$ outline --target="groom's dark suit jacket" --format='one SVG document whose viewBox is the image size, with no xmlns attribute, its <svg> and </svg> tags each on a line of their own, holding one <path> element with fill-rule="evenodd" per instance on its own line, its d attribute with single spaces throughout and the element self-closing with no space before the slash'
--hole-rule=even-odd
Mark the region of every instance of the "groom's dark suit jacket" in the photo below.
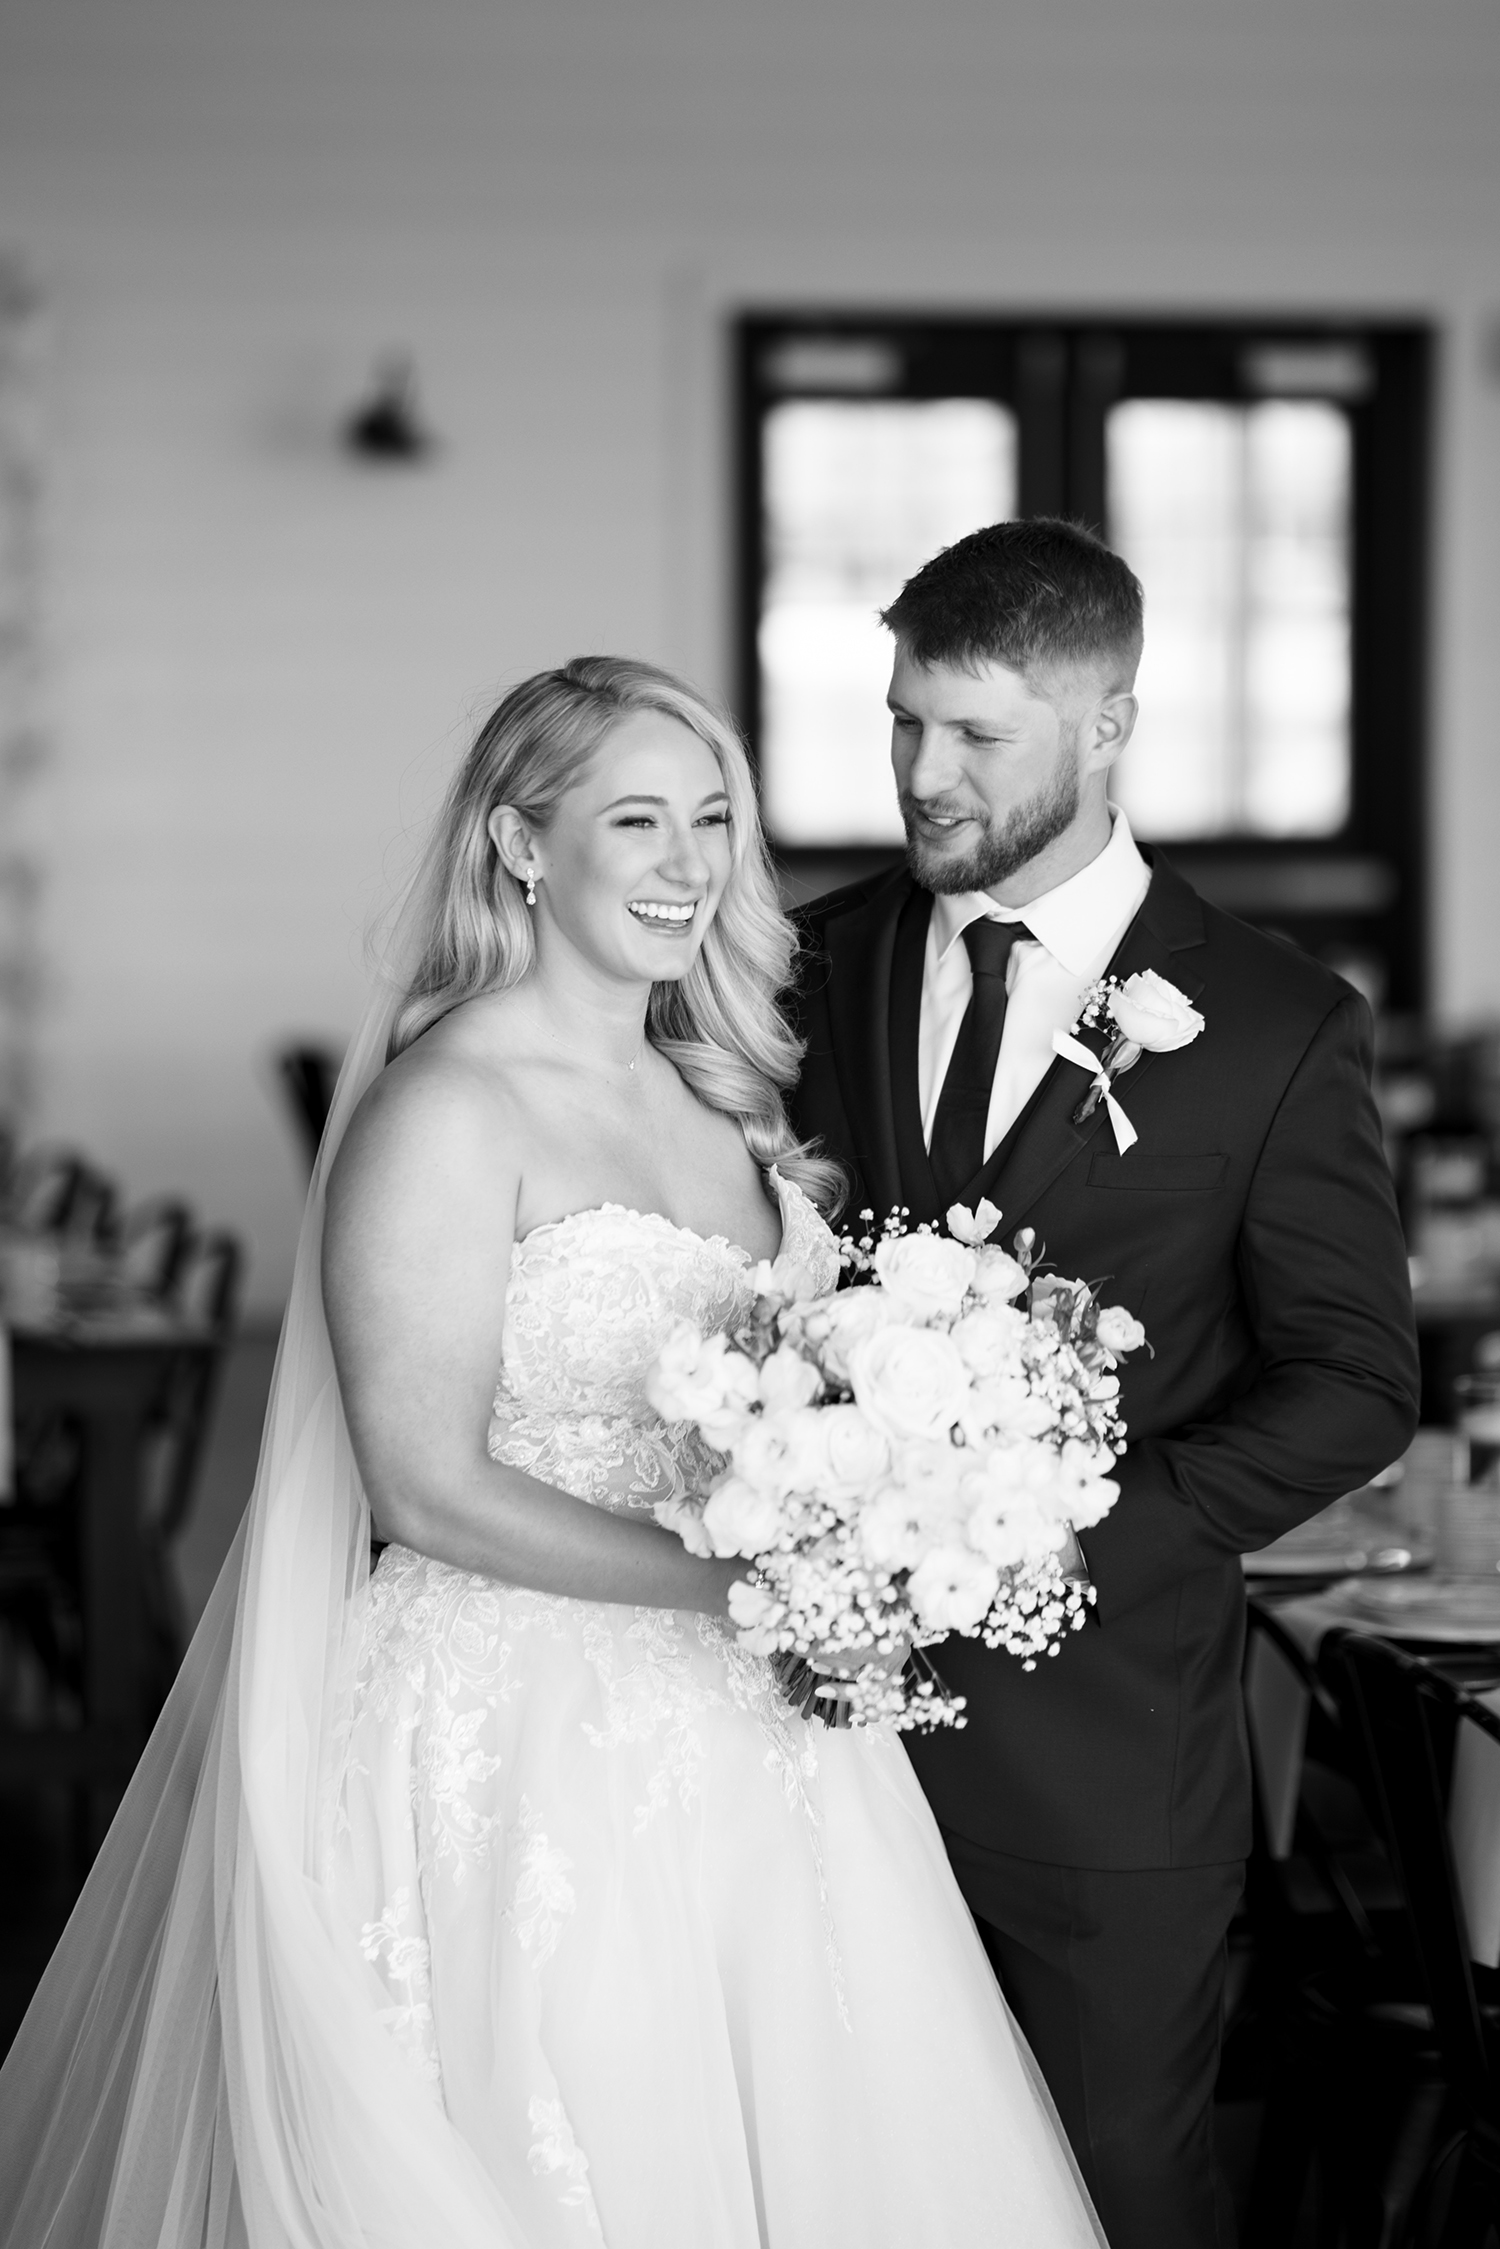
<svg viewBox="0 0 1500 2249">
<path fill-rule="evenodd" d="M 960 1199 L 1001 1206 L 1000 1242 L 1029 1225 L 1058 1272 L 1106 1282 L 1102 1295 L 1141 1317 L 1152 1345 L 1122 1370 L 1128 1443 L 1115 1510 L 1081 1541 L 1098 1596 L 1094 1618 L 1034 1672 L 972 1640 L 950 1639 L 934 1652 L 942 1676 L 968 1699 L 966 1728 L 907 1741 L 941 1825 L 995 1851 L 1052 1864 L 1119 1869 L 1193 1866 L 1244 1857 L 1250 1841 L 1248 1765 L 1239 1688 L 1245 1601 L 1239 1560 L 1400 1456 L 1417 1422 L 1418 1371 L 1405 1250 L 1369 1087 L 1370 1021 L 1362 998 L 1314 960 L 1211 907 L 1157 855 L 1147 896 L 1110 966 L 1119 977 L 1154 969 L 1191 999 L 1207 1027 L 1188 1048 L 1142 1058 L 1116 1086 L 1140 1139 L 1122 1158 L 1101 1105 L 1082 1127 L 1070 1121 L 1088 1082 L 1080 1067 L 1056 1060 L 1020 1119 Z M 930 898 L 903 869 L 824 899 L 805 911 L 798 1011 L 807 1051 L 794 1119 L 856 1173 L 852 1210 L 909 1204 L 913 1223 L 942 1215 L 921 1135 L 916 1042 Z"/>
</svg>

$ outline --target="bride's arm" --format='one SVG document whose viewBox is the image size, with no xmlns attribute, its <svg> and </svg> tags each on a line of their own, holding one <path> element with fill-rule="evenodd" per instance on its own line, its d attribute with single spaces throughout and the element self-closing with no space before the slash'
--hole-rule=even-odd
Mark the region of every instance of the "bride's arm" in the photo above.
<svg viewBox="0 0 1500 2249">
<path fill-rule="evenodd" d="M 602 1511 L 489 1456 L 485 1450 L 501 1347 L 519 1179 L 518 1140 L 502 1094 L 459 1061 L 424 1057 L 421 1069 L 394 1067 L 376 1081 L 350 1128 L 330 1175 L 322 1263 L 324 1298 L 343 1402 L 361 1475 L 380 1535 L 445 1563 L 550 1593 L 591 1600 L 727 1614 L 727 1590 L 746 1565 L 696 1558 L 669 1530 Z"/>
</svg>

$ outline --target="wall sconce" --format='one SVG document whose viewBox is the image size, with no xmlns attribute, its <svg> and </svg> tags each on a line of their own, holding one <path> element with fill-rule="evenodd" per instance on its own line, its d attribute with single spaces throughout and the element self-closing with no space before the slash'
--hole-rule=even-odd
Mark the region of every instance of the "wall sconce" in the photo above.
<svg viewBox="0 0 1500 2249">
<path fill-rule="evenodd" d="M 432 452 L 436 441 L 423 426 L 418 405 L 415 366 L 408 354 L 391 353 L 377 363 L 368 394 L 343 423 L 342 438 L 346 450 L 362 461 L 389 463 L 414 463 Z"/>
</svg>

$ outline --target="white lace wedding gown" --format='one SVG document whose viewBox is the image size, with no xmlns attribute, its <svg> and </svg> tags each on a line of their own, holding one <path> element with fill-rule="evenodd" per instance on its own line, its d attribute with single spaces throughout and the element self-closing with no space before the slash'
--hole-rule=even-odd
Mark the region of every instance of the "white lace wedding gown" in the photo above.
<svg viewBox="0 0 1500 2249">
<path fill-rule="evenodd" d="M 708 1618 L 544 1596 L 465 1574 L 392 1545 L 370 1580 L 329 1881 L 336 1910 L 356 1934 L 390 2032 L 411 2061 L 412 2099 L 442 2103 L 537 2249 L 775 2249 L 1068 2248 L 1101 2240 L 1031 2062 L 1006 2012 L 898 1738 L 804 1723 L 782 1703 L 767 1666 Z M 514 1247 L 490 1453 L 601 1507 L 640 1512 L 705 1469 L 693 1440 L 660 1424 L 643 1399 L 645 1370 L 676 1318 L 729 1327 L 749 1297 L 746 1253 L 654 1217 L 607 1204 L 537 1228 Z M 804 1196 L 774 1175 L 789 1252 L 832 1285 L 833 1238 Z"/>
</svg>

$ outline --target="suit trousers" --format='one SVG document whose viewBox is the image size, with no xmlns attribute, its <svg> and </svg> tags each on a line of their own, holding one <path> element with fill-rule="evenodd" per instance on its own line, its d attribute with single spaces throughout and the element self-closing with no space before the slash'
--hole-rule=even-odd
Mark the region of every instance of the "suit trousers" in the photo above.
<svg viewBox="0 0 1500 2249">
<path fill-rule="evenodd" d="M 1041 2068 L 1112 2249 L 1231 2249 L 1215 2180 L 1213 2102 L 1219 2057 L 1227 1930 L 1243 1887 L 1242 1861 L 1183 1869 L 1099 1870 L 1049 1865 L 1010 1857 L 944 1832 L 950 1859 L 1010 2006 Z"/>
</svg>

